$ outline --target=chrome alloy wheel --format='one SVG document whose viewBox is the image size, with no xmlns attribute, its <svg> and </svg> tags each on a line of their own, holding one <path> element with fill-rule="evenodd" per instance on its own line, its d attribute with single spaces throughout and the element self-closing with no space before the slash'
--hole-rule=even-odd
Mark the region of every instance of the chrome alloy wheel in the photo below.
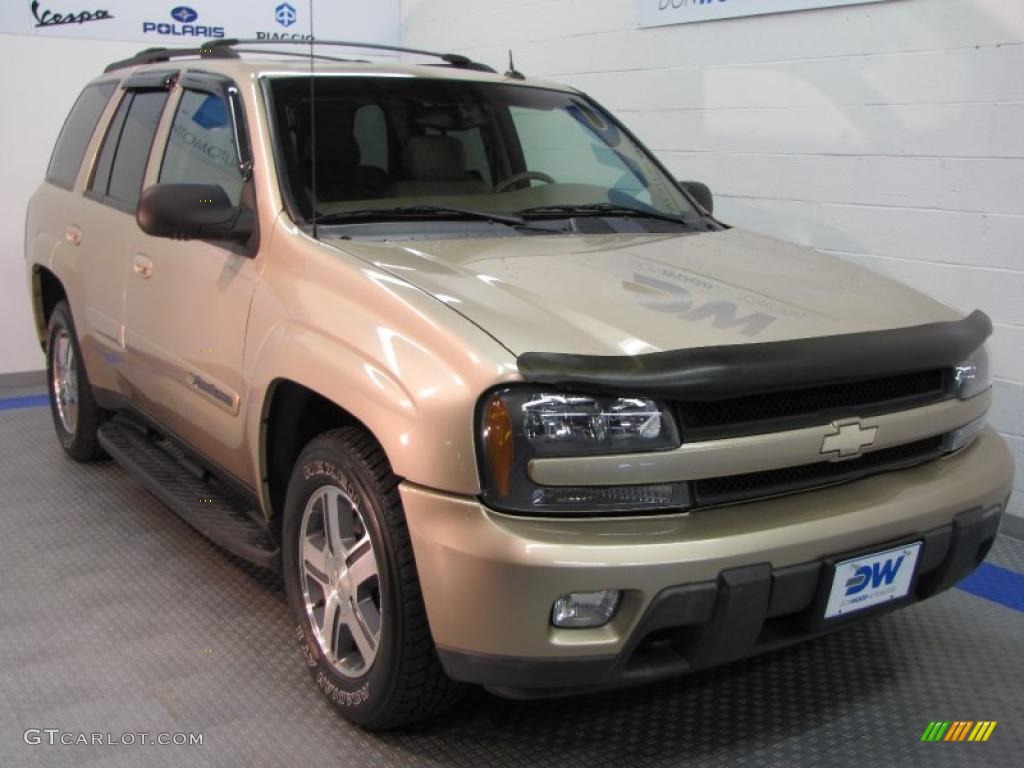
<svg viewBox="0 0 1024 768">
<path fill-rule="evenodd" d="M 74 348 L 70 334 L 65 328 L 59 328 L 53 341 L 52 385 L 57 412 L 64 430 L 70 435 L 74 435 L 77 427 L 78 419 L 78 393 L 77 364 Z"/>
<path fill-rule="evenodd" d="M 309 500 L 303 513 L 299 542 L 300 575 L 306 612 L 321 650 L 339 673 L 352 678 L 364 675 L 371 667 L 378 651 L 381 635 L 382 608 L 378 563 L 362 514 L 348 492 L 334 485 L 318 488 Z"/>
</svg>

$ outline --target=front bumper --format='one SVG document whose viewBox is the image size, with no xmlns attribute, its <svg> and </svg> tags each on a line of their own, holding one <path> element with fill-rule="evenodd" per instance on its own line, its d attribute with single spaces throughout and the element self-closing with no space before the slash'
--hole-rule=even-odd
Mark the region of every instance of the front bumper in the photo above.
<svg viewBox="0 0 1024 768">
<path fill-rule="evenodd" d="M 725 662 L 830 631 L 812 616 L 826 559 L 911 540 L 923 541 L 917 584 L 910 600 L 923 599 L 951 586 L 980 563 L 995 537 L 1012 482 L 1012 460 L 1003 440 L 989 429 L 971 446 L 958 454 L 914 468 L 880 475 L 841 486 L 758 502 L 697 511 L 688 515 L 598 520 L 530 519 L 497 514 L 472 499 L 447 496 L 404 483 L 401 489 L 432 633 L 446 671 L 454 678 L 486 685 L 507 695 L 528 696 L 559 694 L 650 681 Z M 608 625 L 595 629 L 557 629 L 549 623 L 552 602 L 566 592 L 617 588 L 624 593 L 618 612 Z"/>
</svg>

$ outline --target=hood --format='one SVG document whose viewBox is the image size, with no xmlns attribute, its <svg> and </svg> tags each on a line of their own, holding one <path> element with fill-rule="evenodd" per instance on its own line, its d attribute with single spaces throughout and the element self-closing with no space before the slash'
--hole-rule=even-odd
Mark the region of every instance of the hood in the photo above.
<svg viewBox="0 0 1024 768">
<path fill-rule="evenodd" d="M 544 352 L 608 355 L 629 355 L 696 347 L 786 340 L 896 328 L 957 319 L 960 315 L 945 305 L 895 281 L 822 252 L 737 229 L 716 232 L 663 235 L 535 236 L 372 243 L 347 240 L 327 242 L 431 293 L 498 340 L 513 353 Z"/>
</svg>

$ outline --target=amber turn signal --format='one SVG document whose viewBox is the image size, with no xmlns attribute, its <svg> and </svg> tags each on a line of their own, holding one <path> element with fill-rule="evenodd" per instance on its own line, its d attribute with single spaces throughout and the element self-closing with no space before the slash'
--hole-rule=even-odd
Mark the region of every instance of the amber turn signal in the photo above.
<svg viewBox="0 0 1024 768">
<path fill-rule="evenodd" d="M 484 454 L 492 483 L 495 491 L 503 496 L 510 494 L 514 461 L 514 444 L 512 426 L 508 408 L 499 397 L 495 396 L 490 399 L 486 405 L 482 421 Z"/>
</svg>

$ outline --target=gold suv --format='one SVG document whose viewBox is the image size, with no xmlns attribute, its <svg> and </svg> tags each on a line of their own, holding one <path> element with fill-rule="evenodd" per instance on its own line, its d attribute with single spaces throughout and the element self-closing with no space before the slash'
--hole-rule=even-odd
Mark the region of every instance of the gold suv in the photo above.
<svg viewBox="0 0 1024 768">
<path fill-rule="evenodd" d="M 302 659 L 327 697 L 353 722 L 380 729 L 431 715 L 453 702 L 467 682 L 520 699 L 577 693 L 662 679 L 779 647 L 933 595 L 974 570 L 992 545 L 1011 486 L 1012 464 L 1005 443 L 984 422 L 992 396 L 985 346 L 992 324 L 981 311 L 967 315 L 847 261 L 727 226 L 714 218 L 707 186 L 676 180 L 621 122 L 579 90 L 489 70 L 457 54 L 423 65 L 241 55 L 237 40 L 192 49 L 148 51 L 113 65 L 85 87 L 59 135 L 46 178 L 30 202 L 25 255 L 58 436 L 73 460 L 114 457 L 203 534 L 244 560 L 282 571 Z"/>
</svg>

